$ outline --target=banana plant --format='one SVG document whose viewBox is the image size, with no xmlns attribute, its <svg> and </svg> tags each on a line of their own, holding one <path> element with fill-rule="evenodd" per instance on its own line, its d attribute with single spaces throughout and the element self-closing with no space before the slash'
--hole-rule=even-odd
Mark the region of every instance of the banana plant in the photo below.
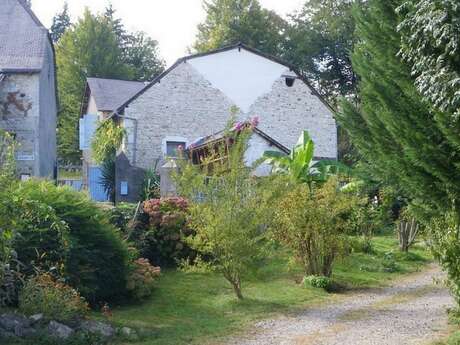
<svg viewBox="0 0 460 345">
<path fill-rule="evenodd" d="M 265 151 L 263 157 L 272 167 L 272 173 L 287 174 L 297 182 L 306 183 L 311 191 L 314 183 L 325 183 L 330 176 L 340 173 L 349 173 L 349 168 L 343 164 L 333 160 L 326 160 L 314 161 L 314 143 L 307 131 L 303 130 L 296 144 L 292 149 L 289 155 L 276 151 Z"/>
</svg>

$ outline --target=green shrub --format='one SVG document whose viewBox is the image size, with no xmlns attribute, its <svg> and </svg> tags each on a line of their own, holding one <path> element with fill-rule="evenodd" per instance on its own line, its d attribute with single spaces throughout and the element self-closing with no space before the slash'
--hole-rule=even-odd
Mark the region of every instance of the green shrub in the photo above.
<svg viewBox="0 0 460 345">
<path fill-rule="evenodd" d="M 154 287 L 155 282 L 160 275 L 160 267 L 155 267 L 151 265 L 147 259 L 142 258 L 135 260 L 132 264 L 131 272 L 128 277 L 127 284 L 127 289 L 135 299 L 140 300 L 150 296 Z"/>
<path fill-rule="evenodd" d="M 146 258 L 157 265 L 164 266 L 173 266 L 178 264 L 181 260 L 195 257 L 195 253 L 186 242 L 186 237 L 190 236 L 193 232 L 188 226 L 187 220 L 188 212 L 188 200 L 178 197 L 167 197 L 169 198 L 154 199 L 144 202 L 143 209 L 148 218 L 148 223 L 145 230 L 139 234 L 137 241 L 141 256 Z"/>
<path fill-rule="evenodd" d="M 329 277 L 321 276 L 317 276 L 311 275 L 309 276 L 305 276 L 302 281 L 302 284 L 307 287 L 308 286 L 325 289 L 326 291 L 332 284 L 331 280 Z"/>
<path fill-rule="evenodd" d="M 74 191 L 67 187 L 57 187 L 51 183 L 32 180 L 18 185 L 11 197 L 13 201 L 17 199 L 35 203 L 51 210 L 53 215 L 68 228 L 68 237 L 66 236 L 68 243 L 68 252 L 65 257 L 62 273 L 68 284 L 75 288 L 91 303 L 113 299 L 122 296 L 126 291 L 126 279 L 129 254 L 127 246 L 122 240 L 118 231 L 107 221 L 106 216 L 85 194 Z M 37 247 L 42 245 L 47 246 L 47 243 L 35 242 Z M 46 248 L 39 247 L 39 253 L 46 252 Z M 28 244 L 21 243 L 16 252 Z"/>
<path fill-rule="evenodd" d="M 125 203 L 120 203 L 114 207 L 106 210 L 108 217 L 109 221 L 112 225 L 118 229 L 120 229 L 123 233 L 127 233 L 130 227 L 130 222 L 133 218 L 137 208 L 137 204 Z"/>
<path fill-rule="evenodd" d="M 399 269 L 399 267 L 397 263 L 393 252 L 390 251 L 385 253 L 382 260 L 382 270 L 385 272 L 391 272 L 389 273 L 397 272 Z"/>
<path fill-rule="evenodd" d="M 19 295 L 19 310 L 26 315 L 30 315 L 42 313 L 47 320 L 68 321 L 83 317 L 88 310 L 88 305 L 76 290 L 56 280 L 50 274 L 42 274 L 28 280 Z"/>
<path fill-rule="evenodd" d="M 292 191 L 286 193 L 277 206 L 273 233 L 274 237 L 292 251 L 296 259 L 302 266 L 306 275 L 330 276 L 332 272 L 332 266 L 336 258 L 346 254 L 348 237 L 346 233 L 348 229 L 347 217 L 354 202 L 354 196 L 338 191 L 337 179 L 331 178 L 327 183 L 320 187 L 316 187 L 312 193 L 305 184 L 296 186 Z"/>
<path fill-rule="evenodd" d="M 69 229 L 66 223 L 61 220 L 57 215 L 55 210 L 50 206 L 38 200 L 30 200 L 27 195 L 23 195 L 18 193 L 18 194 L 11 206 L 16 209 L 16 213 L 13 226 L 15 230 L 13 237 L 12 245 L 16 252 L 18 260 L 24 265 L 23 270 L 28 277 L 34 275 L 36 270 L 43 271 L 48 271 L 52 269 L 61 271 L 64 265 L 66 258 L 69 253 Z"/>
<path fill-rule="evenodd" d="M 351 237 L 349 241 L 351 251 L 357 253 L 361 253 L 370 254 L 374 253 L 374 249 L 372 241 L 372 239 L 368 237 Z"/>
</svg>

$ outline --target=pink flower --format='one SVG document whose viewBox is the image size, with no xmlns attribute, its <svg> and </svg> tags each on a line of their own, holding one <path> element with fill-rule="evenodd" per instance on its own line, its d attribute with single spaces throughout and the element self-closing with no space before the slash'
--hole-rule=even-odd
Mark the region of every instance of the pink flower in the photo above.
<svg viewBox="0 0 460 345">
<path fill-rule="evenodd" d="M 234 130 L 237 131 L 241 131 L 243 129 L 244 125 L 244 123 L 242 122 L 237 122 L 234 127 Z"/>
<path fill-rule="evenodd" d="M 256 116 L 252 118 L 251 121 L 251 127 L 254 128 L 258 126 L 259 124 L 259 118 L 260 117 Z"/>
</svg>

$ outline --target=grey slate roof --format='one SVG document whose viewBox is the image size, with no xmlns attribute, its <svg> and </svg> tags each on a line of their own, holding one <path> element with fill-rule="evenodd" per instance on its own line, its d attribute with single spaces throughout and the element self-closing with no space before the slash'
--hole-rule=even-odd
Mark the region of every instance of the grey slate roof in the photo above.
<svg viewBox="0 0 460 345">
<path fill-rule="evenodd" d="M 47 43 L 49 44 L 48 30 L 42 24 L 27 5 L 21 0 L 0 0 L 0 71 L 7 72 L 34 72 L 38 71 L 42 68 L 46 54 Z"/>
<path fill-rule="evenodd" d="M 91 92 L 91 94 L 94 98 L 99 111 L 114 111 L 145 87 L 144 82 L 96 78 L 87 78 L 87 82 Z"/>
</svg>

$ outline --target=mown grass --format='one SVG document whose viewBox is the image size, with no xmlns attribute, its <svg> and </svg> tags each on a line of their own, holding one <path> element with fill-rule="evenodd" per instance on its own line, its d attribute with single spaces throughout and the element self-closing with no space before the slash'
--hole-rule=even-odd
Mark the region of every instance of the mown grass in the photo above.
<svg viewBox="0 0 460 345">
<path fill-rule="evenodd" d="M 117 324 L 132 327 L 138 330 L 142 340 L 134 344 L 151 345 L 214 344 L 227 335 L 242 332 L 255 321 L 272 317 L 281 313 L 295 312 L 313 305 L 330 302 L 340 298 L 340 294 L 329 294 L 320 289 L 301 287 L 302 272 L 301 267 L 289 267 L 287 254 L 274 254 L 257 273 L 252 274 L 243 280 L 243 292 L 246 298 L 242 301 L 237 301 L 231 288 L 220 275 L 213 273 L 186 273 L 174 271 L 164 272 L 151 299 L 141 304 L 121 307 L 113 309 L 113 321 Z M 427 250 L 421 245 L 416 246 L 409 254 L 398 253 L 397 243 L 393 236 L 380 236 L 373 240 L 374 254 L 355 253 L 335 265 L 333 279 L 341 285 L 351 289 L 381 286 L 404 273 L 415 272 L 432 259 Z M 381 270 L 384 254 L 393 250 L 397 265 L 397 272 L 390 273 Z M 367 270 L 375 268 L 373 272 L 363 271 L 364 266 Z"/>
</svg>

